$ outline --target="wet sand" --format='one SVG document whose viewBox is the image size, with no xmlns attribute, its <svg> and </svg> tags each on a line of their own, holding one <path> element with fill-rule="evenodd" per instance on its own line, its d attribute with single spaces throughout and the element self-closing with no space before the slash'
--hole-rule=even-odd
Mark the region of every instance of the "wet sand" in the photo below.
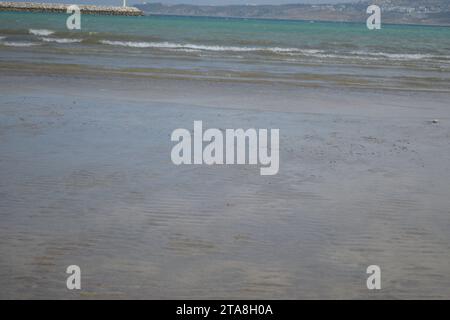
<svg viewBox="0 0 450 320">
<path fill-rule="evenodd" d="M 241 83 L 192 80 L 72 76 L 65 74 L 31 75 L 18 72 L 0 74 L 0 298 L 114 299 L 207 298 L 337 299 L 382 298 L 450 298 L 450 114 L 449 93 L 318 88 L 305 88 L 275 83 Z M 275 176 L 260 176 L 257 166 L 174 166 L 170 159 L 170 133 L 177 128 L 192 129 L 193 120 L 201 120 L 208 128 L 280 128 L 280 173 Z M 82 272 L 82 291 L 67 291 L 65 268 L 72 264 L 80 265 Z M 380 265 L 382 272 L 382 291 L 369 291 L 366 287 L 366 267 L 373 264 Z"/>
</svg>

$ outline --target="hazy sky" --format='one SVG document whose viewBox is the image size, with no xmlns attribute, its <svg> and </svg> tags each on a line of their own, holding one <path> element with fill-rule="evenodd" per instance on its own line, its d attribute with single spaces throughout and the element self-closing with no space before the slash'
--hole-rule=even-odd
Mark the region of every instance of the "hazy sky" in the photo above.
<svg viewBox="0 0 450 320">
<path fill-rule="evenodd" d="M 152 2 L 154 3 L 158 2 L 168 4 L 182 3 L 189 4 L 215 5 L 232 4 L 271 4 L 294 3 L 341 3 L 355 1 L 357 0 L 147 0 L 147 2 Z M 21 2 L 28 1 L 40 2 L 59 3 L 82 4 L 93 4 L 116 5 L 122 5 L 122 0 L 90 0 L 92 1 L 84 0 L 86 1 L 80 0 L 25 0 Z M 141 0 L 127 0 L 129 5 L 144 2 Z"/>
</svg>

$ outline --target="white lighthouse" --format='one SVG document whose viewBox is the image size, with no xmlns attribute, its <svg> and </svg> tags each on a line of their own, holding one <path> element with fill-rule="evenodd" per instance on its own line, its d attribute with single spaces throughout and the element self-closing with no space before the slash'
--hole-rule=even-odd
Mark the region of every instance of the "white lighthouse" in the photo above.
<svg viewBox="0 0 450 320">
<path fill-rule="evenodd" d="M 123 0 L 123 7 L 127 7 L 127 3 L 126 0 Z"/>
</svg>

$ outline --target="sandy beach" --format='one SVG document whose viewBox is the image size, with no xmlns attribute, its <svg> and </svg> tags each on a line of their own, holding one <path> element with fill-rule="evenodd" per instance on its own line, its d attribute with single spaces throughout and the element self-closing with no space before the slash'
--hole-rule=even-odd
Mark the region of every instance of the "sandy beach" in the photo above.
<svg viewBox="0 0 450 320">
<path fill-rule="evenodd" d="M 82 16 L 82 30 L 67 30 L 65 14 L 0 12 L 0 299 L 438 299 L 450 298 L 450 28 L 383 24 L 381 31 L 368 31 L 366 24 L 298 21 L 159 16 Z M 279 129 L 279 174 L 262 176 L 259 165 L 175 165 L 171 158 L 173 131 L 179 128 L 193 130 L 194 121 L 202 121 L 203 129 Z M 381 290 L 368 290 L 366 269 L 373 264 L 381 268 Z M 66 285 L 68 265 L 81 267 L 81 290 L 70 290 Z"/>
<path fill-rule="evenodd" d="M 363 298 L 448 298 L 450 294 L 450 200 L 447 193 L 450 176 L 450 122 L 449 94 L 444 92 L 310 88 L 276 83 L 240 83 L 159 77 L 75 75 L 66 72 L 34 73 L 4 69 L 0 77 L 0 282 L 2 299 L 49 298 L 63 299 L 258 298 L 358 299 Z M 256 166 L 174 166 L 170 159 L 170 134 L 176 128 L 192 128 L 193 121 L 200 119 L 211 128 L 280 128 L 280 172 L 277 176 L 263 177 Z M 368 291 L 365 285 L 367 265 L 380 265 L 383 271 L 383 291 Z M 80 265 L 83 276 L 81 291 L 67 291 L 65 268 L 72 264 Z"/>
</svg>

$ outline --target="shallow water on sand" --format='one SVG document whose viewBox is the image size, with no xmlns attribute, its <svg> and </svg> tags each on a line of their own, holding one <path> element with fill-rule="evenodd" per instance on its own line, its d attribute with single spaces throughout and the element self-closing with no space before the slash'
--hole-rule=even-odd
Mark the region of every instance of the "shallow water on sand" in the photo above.
<svg viewBox="0 0 450 320">
<path fill-rule="evenodd" d="M 0 298 L 430 298 L 448 298 L 450 285 L 450 220 L 448 190 L 450 154 L 447 97 L 403 94 L 371 93 L 379 98 L 373 108 L 360 108 L 360 94 L 300 91 L 267 85 L 239 85 L 205 82 L 120 80 L 53 77 L 32 78 L 3 76 L 0 82 L 0 276 Z M 207 128 L 280 128 L 280 173 L 275 176 L 259 176 L 259 168 L 252 166 L 174 166 L 170 160 L 170 133 L 178 127 L 192 130 L 193 120 L 202 120 Z M 65 287 L 65 268 L 73 263 L 82 268 L 82 291 L 70 292 Z M 366 267 L 372 264 L 381 265 L 383 290 L 370 293 L 366 288 Z M 262 107 L 284 90 L 288 92 L 278 106 L 257 110 L 246 106 Z M 426 121 L 431 116 L 442 119 L 437 126 Z M 21 83 L 20 92 L 11 85 Z M 311 96 L 316 103 L 311 110 Z M 327 106 L 327 97 L 334 102 Z"/>
</svg>

